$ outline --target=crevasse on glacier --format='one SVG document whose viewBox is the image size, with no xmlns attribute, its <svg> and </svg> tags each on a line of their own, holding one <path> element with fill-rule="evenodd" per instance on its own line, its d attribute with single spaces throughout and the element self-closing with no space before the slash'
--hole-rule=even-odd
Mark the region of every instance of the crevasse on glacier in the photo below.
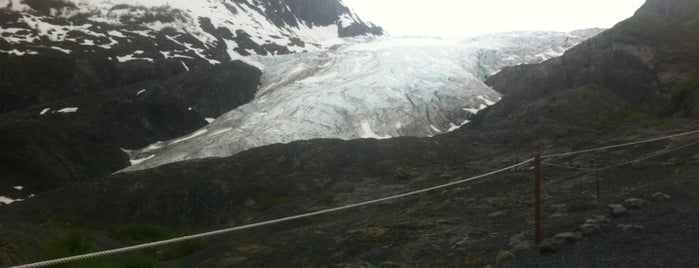
<svg viewBox="0 0 699 268">
<path fill-rule="evenodd" d="M 228 156 L 250 148 L 271 144 L 318 138 L 354 139 L 359 138 L 385 138 L 401 136 L 429 136 L 454 130 L 467 122 L 470 115 L 498 101 L 500 95 L 482 82 L 486 77 L 506 66 L 540 62 L 560 55 L 567 49 L 598 33 L 599 29 L 567 33 L 549 32 L 515 32 L 471 37 L 459 40 L 422 37 L 396 38 L 361 38 L 345 39 L 323 51 L 292 55 L 255 58 L 264 70 L 262 85 L 253 101 L 221 116 L 204 128 L 188 136 L 132 152 L 132 158 L 145 159 L 125 170 L 145 169 L 172 162 L 198 158 Z"/>
</svg>

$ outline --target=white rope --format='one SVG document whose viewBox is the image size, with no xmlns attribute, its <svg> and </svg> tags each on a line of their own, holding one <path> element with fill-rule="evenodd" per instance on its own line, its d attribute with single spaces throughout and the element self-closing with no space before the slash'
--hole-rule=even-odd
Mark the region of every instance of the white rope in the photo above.
<svg viewBox="0 0 699 268">
<path fill-rule="evenodd" d="M 699 144 L 699 141 L 696 141 L 686 144 L 673 148 L 647 155 L 643 157 L 613 165 L 604 167 L 597 168 L 585 167 L 580 167 L 561 165 L 550 163 L 542 162 L 543 165 L 571 169 L 587 171 L 600 171 L 619 167 L 638 162 L 666 154 L 682 149 L 698 144 Z"/>
<path fill-rule="evenodd" d="M 596 148 L 588 149 L 577 151 L 547 155 L 540 157 L 544 159 L 567 156 L 578 154 L 600 151 L 622 147 L 624 147 L 641 144 L 662 140 L 691 135 L 699 133 L 699 130 L 695 130 L 693 131 L 687 132 L 666 136 L 644 140 L 636 142 L 631 142 L 622 144 L 606 146 Z"/>
<path fill-rule="evenodd" d="M 427 188 L 396 195 L 373 200 L 328 209 L 261 222 L 203 233 L 148 243 L 125 247 L 75 256 L 56 259 L 17 266 L 9 268 L 18 268 L 41 267 L 88 259 L 98 257 L 118 254 L 138 250 L 166 245 L 191 240 L 218 235 L 235 231 L 247 229 L 289 221 L 348 209 L 377 203 L 414 195 L 445 188 L 455 185 L 476 180 L 482 178 L 506 171 L 531 162 L 535 159 L 533 158 L 495 171 L 452 182 Z"/>
<path fill-rule="evenodd" d="M 445 188 L 455 185 L 479 179 L 512 169 L 535 160 L 532 158 L 511 166 L 487 173 L 464 179 L 440 185 L 401 194 L 344 206 L 302 214 L 256 223 L 192 235 L 120 248 L 92 253 L 68 257 L 45 261 L 10 267 L 11 268 L 19 268 L 42 267 L 98 257 L 112 255 L 171 244 L 196 239 L 213 236 L 240 230 L 248 229 L 314 216 L 348 209 L 387 201 Z M 667 139 L 695 134 L 699 133 L 699 130 L 656 138 L 641 141 L 601 147 L 565 153 L 553 154 L 540 157 L 545 159 L 598 151 L 652 142 Z M 693 145 L 699 142 L 695 142 L 690 144 L 676 148 L 672 151 Z M 614 166 L 603 168 L 604 169 L 611 168 L 632 163 L 630 162 Z M 551 164 L 545 163 L 545 164 L 554 166 L 556 164 Z M 644 159 L 638 159 L 633 161 L 639 161 Z M 647 158 L 658 156 L 653 155 Z"/>
</svg>

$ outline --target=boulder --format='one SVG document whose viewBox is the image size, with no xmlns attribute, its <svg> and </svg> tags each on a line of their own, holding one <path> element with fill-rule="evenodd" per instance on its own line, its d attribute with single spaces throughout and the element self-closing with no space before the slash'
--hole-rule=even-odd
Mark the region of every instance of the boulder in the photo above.
<svg viewBox="0 0 699 268">
<path fill-rule="evenodd" d="M 651 196 L 651 200 L 654 201 L 664 201 L 670 199 L 670 195 L 667 194 L 662 192 L 657 192 Z"/>
<path fill-rule="evenodd" d="M 557 239 L 565 240 L 568 243 L 573 243 L 578 240 L 582 237 L 582 233 L 578 232 L 563 232 L 565 233 L 560 233 L 555 235 L 554 238 Z"/>
<path fill-rule="evenodd" d="M 619 204 L 611 204 L 608 206 L 611 216 L 614 217 L 618 217 L 626 213 L 627 211 L 627 210 L 623 205 Z"/>
<path fill-rule="evenodd" d="M 624 232 L 633 232 L 646 230 L 646 228 L 642 226 L 638 225 L 624 224 L 620 224 L 616 226 Z"/>
<path fill-rule="evenodd" d="M 515 258 L 514 254 L 510 251 L 500 251 L 496 256 L 496 265 L 499 265 L 511 259 Z"/>
<path fill-rule="evenodd" d="M 579 228 L 581 231 L 583 235 L 590 235 L 596 233 L 598 233 L 600 230 L 600 226 L 597 224 L 587 224 L 587 223 L 579 226 Z"/>
<path fill-rule="evenodd" d="M 645 200 L 636 198 L 629 198 L 624 201 L 624 207 L 628 208 L 629 209 L 640 209 L 644 207 L 646 207 L 649 202 Z"/>
<path fill-rule="evenodd" d="M 557 251 L 561 249 L 562 246 L 566 244 L 565 240 L 561 239 L 557 239 L 554 237 L 550 237 L 545 239 L 540 243 L 538 247 L 540 253 L 552 253 Z"/>
</svg>

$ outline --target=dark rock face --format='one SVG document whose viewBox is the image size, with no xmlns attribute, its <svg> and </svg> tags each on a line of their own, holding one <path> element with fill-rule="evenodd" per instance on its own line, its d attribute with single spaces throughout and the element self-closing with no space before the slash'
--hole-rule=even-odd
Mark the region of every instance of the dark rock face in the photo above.
<svg viewBox="0 0 699 268">
<path fill-rule="evenodd" d="M 45 105 L 51 109 L 41 116 L 42 109 L 32 108 L 0 116 L 0 143 L 4 149 L 1 154 L 3 164 L 1 172 L 2 180 L 17 185 L 23 185 L 35 193 L 51 189 L 69 182 L 80 181 L 107 174 L 129 165 L 128 156 L 120 149 L 142 146 L 159 139 L 170 138 L 185 134 L 206 124 L 196 112 L 188 111 L 178 98 L 155 98 L 119 95 L 92 94 Z M 68 113 L 57 112 L 62 109 L 72 107 L 78 108 L 76 112 Z"/>
<path fill-rule="evenodd" d="M 692 0 L 673 0 L 669 1 L 659 0 L 647 0 L 645 4 L 637 11 L 636 15 L 640 15 L 644 13 L 655 13 L 668 16 L 678 16 L 685 19 L 689 18 L 690 19 L 696 15 L 696 11 L 699 6 L 699 2 Z"/>
<path fill-rule="evenodd" d="M 462 152 L 469 150 L 460 144 L 416 138 L 400 138 L 384 142 L 371 139 L 350 141 L 334 140 L 302 141 L 284 145 L 274 145 L 253 149 L 231 157 L 205 159 L 168 164 L 158 168 L 112 175 L 92 182 L 70 185 L 47 194 L 43 198 L 54 200 L 51 204 L 62 208 L 47 214 L 42 202 L 30 202 L 19 203 L 17 209 L 36 212 L 36 216 L 45 216 L 57 219 L 85 218 L 96 224 L 110 224 L 119 222 L 144 221 L 155 224 L 176 225 L 198 225 L 223 224 L 232 220 L 236 215 L 265 210 L 267 199 L 282 196 L 294 197 L 284 206 L 294 204 L 303 206 L 303 200 L 312 198 L 322 191 L 352 191 L 351 181 L 386 179 L 390 181 L 409 178 L 395 178 L 401 167 L 418 168 L 422 166 L 446 163 L 456 163 L 468 156 L 451 150 L 458 149 Z M 92 200 L 88 202 L 74 202 L 78 200 Z"/>
<path fill-rule="evenodd" d="M 51 51 L 45 54 L 37 55 L 14 56 L 0 54 L 0 112 L 8 112 L 39 104 L 43 104 L 71 97 L 103 91 L 110 88 L 114 88 L 150 80 L 161 80 L 178 73 L 185 72 L 184 68 L 180 62 L 164 61 L 153 63 L 142 61 L 132 61 L 121 63 L 107 60 L 104 55 L 96 54 L 87 54 L 79 56 L 73 56 Z"/>
<path fill-rule="evenodd" d="M 617 99 L 617 106 L 597 106 L 602 102 L 594 101 L 580 114 L 595 114 L 601 111 L 610 112 L 592 122 L 599 122 L 606 118 L 614 116 L 615 110 L 626 110 L 632 114 L 644 114 L 654 117 L 699 117 L 697 109 L 699 86 L 699 49 L 694 44 L 699 43 L 699 15 L 699 5 L 694 1 L 673 0 L 669 1 L 648 1 L 633 17 L 568 51 L 561 57 L 537 65 L 524 65 L 506 68 L 485 82 L 505 95 L 500 104 L 479 114 L 470 127 L 477 129 L 512 127 L 523 127 L 522 122 L 531 122 L 552 110 L 545 108 L 561 98 L 564 91 L 583 88 L 603 89 L 610 100 Z M 517 123 L 512 119 L 522 114 L 518 111 L 530 109 L 539 106 L 536 113 L 530 113 L 530 120 Z M 580 120 L 558 120 L 559 124 L 579 124 Z M 579 94 L 569 94 L 567 101 L 575 102 Z M 595 95 L 598 91 L 590 90 L 588 95 Z"/>
<path fill-rule="evenodd" d="M 168 96 L 173 96 L 181 100 L 189 107 L 198 112 L 201 116 L 209 118 L 214 118 L 252 100 L 255 96 L 256 90 L 262 73 L 258 69 L 239 61 L 235 61 L 218 65 L 199 68 L 193 71 L 177 75 L 167 79 L 164 83 L 157 85 L 152 96 L 155 98 L 160 98 Z"/>
<path fill-rule="evenodd" d="M 0 143 L 3 149 L 0 157 L 5 164 L 0 171 L 1 180 L 9 184 L 25 186 L 36 193 L 51 189 L 70 182 L 86 180 L 114 172 L 129 165 L 128 156 L 121 150 L 139 148 L 155 142 L 184 135 L 205 125 L 204 117 L 215 117 L 249 101 L 254 97 L 261 74 L 255 67 L 236 61 L 218 65 L 205 67 L 164 79 L 146 81 L 119 88 L 84 93 L 80 96 L 45 103 L 0 115 Z M 74 108 L 78 110 L 71 113 L 60 113 L 61 108 Z"/>
</svg>

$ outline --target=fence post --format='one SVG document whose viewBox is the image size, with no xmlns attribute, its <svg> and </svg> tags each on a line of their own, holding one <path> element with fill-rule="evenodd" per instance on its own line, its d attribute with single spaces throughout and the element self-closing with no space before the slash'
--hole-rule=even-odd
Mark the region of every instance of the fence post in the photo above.
<svg viewBox="0 0 699 268">
<path fill-rule="evenodd" d="M 599 170 L 597 170 L 595 171 L 596 185 L 596 195 L 598 201 L 600 198 L 600 193 L 599 176 Z"/>
<path fill-rule="evenodd" d="M 538 245 L 541 241 L 541 158 L 540 154 L 537 154 L 535 160 L 535 187 L 534 191 L 535 197 L 535 213 L 534 217 L 535 225 L 535 243 Z"/>
</svg>

